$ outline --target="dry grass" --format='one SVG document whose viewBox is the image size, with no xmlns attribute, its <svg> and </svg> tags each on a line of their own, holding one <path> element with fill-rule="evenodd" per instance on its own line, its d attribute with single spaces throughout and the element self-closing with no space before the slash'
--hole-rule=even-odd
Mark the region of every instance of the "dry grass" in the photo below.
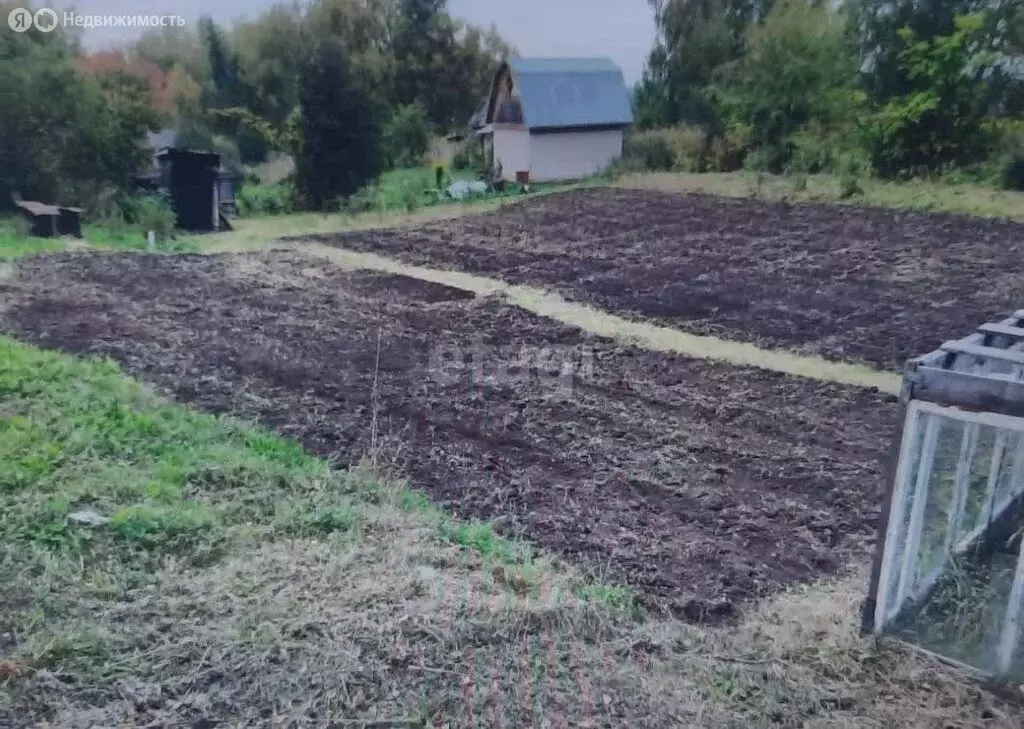
<svg viewBox="0 0 1024 729">
<path fill-rule="evenodd" d="M 338 727 L 622 727 L 1017 727 L 1017 711 L 941 666 L 857 636 L 856 610 L 865 586 L 861 577 L 787 593 L 757 608 L 737 627 L 713 629 L 656 620 L 618 618 L 574 596 L 563 573 L 552 569 L 526 590 L 512 577 L 455 547 L 438 544 L 416 519 L 381 510 L 364 510 L 361 534 L 327 542 L 306 540 L 260 544 L 201 573 L 170 562 L 151 588 L 65 625 L 38 643 L 40 652 L 72 649 L 108 657 L 101 679 L 86 687 L 58 673 L 40 669 L 17 682 L 18 693 L 53 712 L 50 726 L 211 726 Z"/>
<path fill-rule="evenodd" d="M 881 391 L 899 394 L 901 383 L 900 375 L 878 371 L 864 365 L 836 362 L 813 356 L 804 356 L 781 350 L 769 350 L 751 344 L 692 334 L 668 327 L 630 320 L 583 304 L 568 302 L 558 294 L 527 286 L 513 286 L 498 280 L 466 273 L 433 269 L 406 264 L 374 254 L 358 252 L 317 244 L 278 245 L 274 248 L 287 247 L 328 260 L 349 269 L 369 269 L 404 275 L 469 291 L 481 296 L 502 295 L 513 304 L 536 314 L 557 320 L 595 334 L 656 351 L 672 352 L 694 357 L 718 360 L 737 365 L 749 365 L 815 379 L 877 388 Z"/>
<path fill-rule="evenodd" d="M 841 199 L 838 179 L 828 175 L 817 175 L 806 177 L 806 190 L 796 190 L 791 180 L 785 177 L 744 172 L 729 173 L 648 173 L 624 175 L 616 184 L 623 187 L 686 193 L 698 192 L 729 197 L 759 197 L 774 201 L 842 203 L 902 208 L 931 212 L 941 212 L 1024 220 L 1024 193 L 966 184 L 951 185 L 917 180 L 905 183 L 894 183 L 871 179 L 862 180 L 863 195 L 846 200 Z"/>
</svg>

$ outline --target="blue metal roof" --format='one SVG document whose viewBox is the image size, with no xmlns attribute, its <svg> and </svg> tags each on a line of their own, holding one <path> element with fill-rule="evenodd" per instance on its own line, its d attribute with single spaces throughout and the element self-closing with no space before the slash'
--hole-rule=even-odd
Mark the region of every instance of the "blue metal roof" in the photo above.
<svg viewBox="0 0 1024 729">
<path fill-rule="evenodd" d="M 631 103 L 621 70 L 610 59 L 596 58 L 534 58 L 509 60 L 509 64 L 516 76 L 522 101 L 525 124 L 530 128 L 559 128 L 602 125 L 627 125 L 633 122 Z"/>
</svg>

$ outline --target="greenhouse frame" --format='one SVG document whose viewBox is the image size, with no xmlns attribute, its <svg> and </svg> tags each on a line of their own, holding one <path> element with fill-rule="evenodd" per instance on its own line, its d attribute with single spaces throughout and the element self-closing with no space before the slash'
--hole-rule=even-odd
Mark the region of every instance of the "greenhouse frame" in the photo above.
<svg viewBox="0 0 1024 729">
<path fill-rule="evenodd" d="M 1019 683 L 1024 680 L 1024 554 L 1021 547 L 1024 530 L 1024 309 L 1001 321 L 985 324 L 965 338 L 943 344 L 938 350 L 910 361 L 905 369 L 901 399 L 901 432 L 895 440 L 890 471 L 890 488 L 882 513 L 879 542 L 862 624 L 866 632 L 894 636 L 986 678 Z"/>
</svg>

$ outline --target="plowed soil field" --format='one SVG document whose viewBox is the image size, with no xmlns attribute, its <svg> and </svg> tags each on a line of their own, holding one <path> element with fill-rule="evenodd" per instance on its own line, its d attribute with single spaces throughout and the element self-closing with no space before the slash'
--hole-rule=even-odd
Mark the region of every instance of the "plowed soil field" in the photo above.
<svg viewBox="0 0 1024 729">
<path fill-rule="evenodd" d="M 898 369 L 907 358 L 928 352 L 946 340 L 962 336 L 981 323 L 1024 305 L 1024 225 L 1010 222 L 852 206 L 765 203 L 761 201 L 614 189 L 594 189 L 552 195 L 483 215 L 458 218 L 413 229 L 363 231 L 316 237 L 321 242 L 358 251 L 368 251 L 429 267 L 464 271 L 557 290 L 566 298 L 696 333 Z"/>
<path fill-rule="evenodd" d="M 253 418 L 343 466 L 373 455 L 380 466 L 411 476 L 411 485 L 463 518 L 496 519 L 503 533 L 524 537 L 613 582 L 634 585 L 650 604 L 695 621 L 728 620 L 743 601 L 791 583 L 831 575 L 866 555 L 874 532 L 883 481 L 881 461 L 894 425 L 895 405 L 890 397 L 865 390 L 619 346 L 506 305 L 497 299 L 474 299 L 462 291 L 399 276 L 345 271 L 291 252 L 258 256 L 173 256 L 66 254 L 24 260 L 0 286 L 0 330 L 49 348 L 114 357 L 130 373 L 199 408 Z"/>
</svg>

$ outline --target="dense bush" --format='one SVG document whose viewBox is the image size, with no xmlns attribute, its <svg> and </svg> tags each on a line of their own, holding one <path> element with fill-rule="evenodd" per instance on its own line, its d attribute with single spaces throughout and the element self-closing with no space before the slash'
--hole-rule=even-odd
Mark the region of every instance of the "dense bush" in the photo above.
<svg viewBox="0 0 1024 729">
<path fill-rule="evenodd" d="M 138 194 L 119 197 L 105 213 L 104 218 L 105 227 L 114 230 L 129 228 L 143 234 L 153 231 L 158 240 L 169 240 L 174 234 L 176 216 L 173 206 L 165 196 L 157 194 Z"/>
<path fill-rule="evenodd" d="M 862 152 L 852 151 L 841 155 L 837 161 L 836 170 L 839 177 L 839 199 L 845 199 L 863 194 L 862 180 L 870 173 L 870 164 Z"/>
<path fill-rule="evenodd" d="M 675 168 L 676 158 L 666 135 L 660 130 L 651 130 L 630 135 L 625 139 L 623 154 L 624 165 L 632 169 L 655 171 L 669 171 Z"/>
<path fill-rule="evenodd" d="M 750 148 L 752 136 L 752 129 L 747 125 L 740 123 L 735 123 L 721 135 L 712 138 L 708 155 L 701 168 L 693 171 L 729 172 L 742 168 L 746 156 Z"/>
<path fill-rule="evenodd" d="M 458 150 L 453 157 L 452 162 L 452 168 L 459 171 L 472 170 L 479 173 L 484 170 L 486 163 L 480 143 L 475 138 L 471 138 L 464 143 Z"/>
<path fill-rule="evenodd" d="M 1024 150 L 1020 150 L 1009 157 L 1004 164 L 1001 182 L 1003 187 L 1007 189 L 1018 190 L 1024 190 Z"/>
<path fill-rule="evenodd" d="M 242 187 L 237 196 L 237 206 L 238 214 L 243 217 L 259 215 L 269 215 L 290 213 L 295 210 L 296 197 L 294 184 L 289 179 L 279 183 L 268 185 L 256 185 L 246 184 Z"/>
<path fill-rule="evenodd" d="M 75 47 L 59 28 L 54 33 L 0 33 L 0 147 L 0 210 L 9 207 L 13 193 L 20 194 L 23 198 L 85 206 L 95 211 L 119 190 L 128 189 L 132 177 L 149 158 L 143 143 L 147 131 L 154 128 L 158 119 L 150 105 L 148 89 L 140 79 L 119 71 L 84 74 L 75 65 Z M 11 6 L 0 5 L 5 15 Z"/>
<path fill-rule="evenodd" d="M 351 214 L 356 214 L 383 210 L 384 206 L 384 197 L 378 183 L 372 183 L 365 186 L 356 192 L 343 200 L 341 206 L 341 211 Z"/>
<path fill-rule="evenodd" d="M 744 159 L 744 167 L 750 171 L 774 173 L 780 173 L 786 169 L 787 161 L 792 157 L 792 149 L 788 141 L 780 144 L 769 144 L 756 147 L 750 150 Z"/>
<path fill-rule="evenodd" d="M 352 214 L 370 212 L 397 211 L 412 212 L 425 205 L 436 203 L 443 196 L 437 187 L 437 169 L 421 169 L 392 170 L 343 200 L 341 204 L 341 211 Z M 447 175 L 442 167 L 442 176 L 447 180 Z"/>
<path fill-rule="evenodd" d="M 696 172 L 704 171 L 706 164 L 705 160 L 708 147 L 706 135 L 702 130 L 694 126 L 680 124 L 668 128 L 651 132 L 662 136 L 671 151 L 673 160 L 673 167 L 679 171 Z"/>
<path fill-rule="evenodd" d="M 808 131 L 801 131 L 790 136 L 788 140 L 791 145 L 791 155 L 786 170 L 792 173 L 816 174 L 832 171 L 836 165 L 838 150 L 836 141 L 822 134 Z"/>
<path fill-rule="evenodd" d="M 987 79 L 997 59 L 994 54 L 979 54 L 977 50 L 985 35 L 985 18 L 981 14 L 956 17 L 953 32 L 923 39 L 910 28 L 901 28 L 898 33 L 900 41 L 897 69 L 907 80 L 904 91 L 893 95 L 871 117 L 867 129 L 874 168 L 879 174 L 890 177 L 925 174 L 972 163 L 984 158 L 992 143 L 985 120 L 988 112 Z"/>
<path fill-rule="evenodd" d="M 422 164 L 430 145 L 430 127 L 426 110 L 421 104 L 415 103 L 397 107 L 383 127 L 381 145 L 385 169 L 418 167 Z"/>
<path fill-rule="evenodd" d="M 711 137 L 697 127 L 682 124 L 671 127 L 632 132 L 627 136 L 624 147 L 623 158 L 615 168 L 620 172 L 657 171 L 712 172 L 724 172 L 740 169 L 750 144 L 750 128 L 742 124 L 736 124 L 721 134 Z"/>
<path fill-rule="evenodd" d="M 705 130 L 707 143 L 694 155 L 676 155 L 674 167 L 701 171 L 732 168 L 749 150 L 745 165 L 759 171 L 805 173 L 836 172 L 841 157 L 857 148 L 870 157 L 874 174 L 897 177 L 965 172 L 962 179 L 1007 184 L 1014 173 L 1008 161 L 1016 153 L 993 142 L 1006 137 L 1007 120 L 1019 118 L 1024 104 L 1024 78 L 1017 67 L 1024 54 L 1024 7 L 1018 2 L 983 3 L 978 0 L 855 0 L 849 3 L 823 3 L 812 0 L 770 0 L 760 3 L 737 0 L 700 4 L 682 0 L 659 0 L 656 5 L 657 40 L 650 54 L 642 81 L 634 87 L 634 114 L 640 128 L 674 127 L 682 122 Z M 748 143 L 726 144 L 736 124 L 750 130 Z"/>
</svg>

